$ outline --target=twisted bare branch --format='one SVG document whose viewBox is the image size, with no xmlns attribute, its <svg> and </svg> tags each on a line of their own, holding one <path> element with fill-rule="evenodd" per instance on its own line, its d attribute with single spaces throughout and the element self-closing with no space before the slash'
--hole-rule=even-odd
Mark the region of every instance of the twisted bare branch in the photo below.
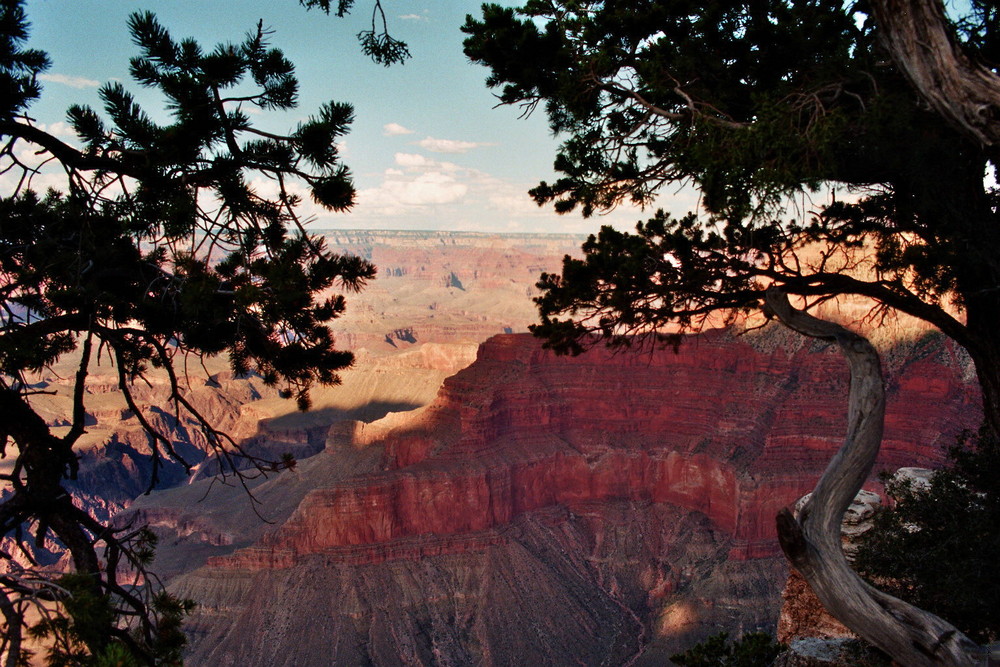
<svg viewBox="0 0 1000 667">
<path fill-rule="evenodd" d="M 767 309 L 786 326 L 804 335 L 837 343 L 848 362 L 851 380 L 850 385 L 847 435 L 844 444 L 832 459 L 797 521 L 786 508 L 777 517 L 779 540 L 789 561 L 802 575 L 830 613 L 857 634 L 891 655 L 897 663 L 915 667 L 974 667 L 979 647 L 952 625 L 932 614 L 879 591 L 866 583 L 851 569 L 842 551 L 840 528 L 845 511 L 870 474 L 881 444 L 884 420 L 885 396 L 879 356 L 867 339 L 834 323 L 822 320 L 792 307 L 785 292 L 772 287 L 766 294 Z"/>
</svg>

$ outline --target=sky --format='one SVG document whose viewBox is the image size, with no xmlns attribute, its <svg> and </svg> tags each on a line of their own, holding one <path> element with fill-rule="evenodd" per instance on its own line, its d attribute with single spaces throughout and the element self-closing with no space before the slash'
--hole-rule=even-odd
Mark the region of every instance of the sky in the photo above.
<svg viewBox="0 0 1000 667">
<path fill-rule="evenodd" d="M 480 2 L 449 0 L 383 0 L 392 35 L 407 42 L 413 57 L 403 65 L 386 68 L 370 61 L 361 51 L 355 35 L 371 23 L 371 4 L 359 0 L 351 15 L 343 19 L 300 7 L 296 0 L 29 0 L 26 6 L 32 29 L 29 45 L 49 52 L 53 67 L 43 76 L 43 97 L 30 110 L 32 116 L 51 131 L 72 138 L 64 121 L 67 106 L 81 102 L 99 109 L 98 86 L 112 80 L 121 81 L 151 113 L 162 108 L 162 100 L 129 80 L 127 59 L 139 53 L 127 34 L 126 19 L 134 11 L 152 10 L 176 40 L 194 36 L 206 49 L 220 42 L 238 42 L 261 21 L 275 31 L 271 41 L 295 64 L 300 83 L 300 105 L 294 112 L 254 117 L 265 128 L 286 131 L 330 99 L 353 104 L 356 119 L 340 150 L 355 177 L 358 200 L 351 212 L 334 214 L 309 203 L 303 213 L 314 218 L 313 229 L 412 229 L 499 232 L 590 233 L 607 223 L 626 230 L 652 213 L 625 206 L 608 215 L 585 220 L 577 213 L 559 216 L 548 207 L 540 208 L 526 195 L 529 188 L 555 175 L 551 167 L 558 146 L 541 111 L 522 119 L 518 108 L 498 107 L 494 93 L 486 87 L 487 69 L 469 62 L 463 54 L 461 26 L 467 14 L 477 15 Z M 698 201 L 692 191 L 665 193 L 656 204 L 679 215 L 693 209 Z"/>
</svg>

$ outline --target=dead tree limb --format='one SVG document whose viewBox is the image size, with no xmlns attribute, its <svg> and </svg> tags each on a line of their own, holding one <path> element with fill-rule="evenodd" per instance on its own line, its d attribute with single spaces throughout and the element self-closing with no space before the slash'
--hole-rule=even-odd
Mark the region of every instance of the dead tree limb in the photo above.
<svg viewBox="0 0 1000 667">
<path fill-rule="evenodd" d="M 974 667 L 980 648 L 952 625 L 934 615 L 879 591 L 866 583 L 851 569 L 842 551 L 841 526 L 844 513 L 870 474 L 881 444 L 884 419 L 885 397 L 879 356 L 867 339 L 836 324 L 822 320 L 792 307 L 786 294 L 777 288 L 770 288 L 766 295 L 767 307 L 783 324 L 804 335 L 837 343 L 848 362 L 850 370 L 848 429 L 844 444 L 830 462 L 797 521 L 786 508 L 777 517 L 779 541 L 789 561 L 802 575 L 828 611 L 853 631 L 887 653 L 900 664 L 910 667 Z"/>
</svg>

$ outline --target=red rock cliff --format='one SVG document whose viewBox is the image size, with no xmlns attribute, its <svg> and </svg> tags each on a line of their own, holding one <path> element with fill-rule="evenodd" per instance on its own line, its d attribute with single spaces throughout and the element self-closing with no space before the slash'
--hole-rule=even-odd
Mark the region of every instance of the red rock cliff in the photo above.
<svg viewBox="0 0 1000 667">
<path fill-rule="evenodd" d="M 446 381 L 434 402 L 419 412 L 328 433 L 326 452 L 303 462 L 303 475 L 329 470 L 324 486 L 307 492 L 288 521 L 254 545 L 209 559 L 210 565 L 178 578 L 174 590 L 200 601 L 189 626 L 192 639 L 191 663 L 281 667 L 339 664 L 662 665 L 676 651 L 715 631 L 773 627 L 787 570 L 774 541 L 774 513 L 811 487 L 842 438 L 847 384 L 845 364 L 834 350 L 778 330 L 756 337 L 711 333 L 666 352 L 613 355 L 598 349 L 577 358 L 555 357 L 528 336 L 497 336 L 481 346 L 476 362 Z M 890 401 L 882 466 L 934 465 L 957 430 L 977 424 L 976 395 L 960 357 L 950 345 L 929 337 L 887 354 Z M 277 494 L 296 478 L 277 477 L 266 492 Z M 358 459 L 351 473 L 337 473 L 338 462 Z"/>
<path fill-rule="evenodd" d="M 764 351 L 723 333 L 712 333 L 684 343 L 678 351 L 614 355 L 598 349 L 576 358 L 556 357 L 526 335 L 496 336 L 481 346 L 476 363 L 446 381 L 436 401 L 415 421 L 355 444 L 384 446 L 383 469 L 310 493 L 289 521 L 258 547 L 213 561 L 216 566 L 257 567 L 287 566 L 306 554 L 350 552 L 352 560 L 406 557 L 409 552 L 392 542 L 423 537 L 413 556 L 424 553 L 428 539 L 440 541 L 432 551 L 469 548 L 464 537 L 507 524 L 522 514 L 558 505 L 573 511 L 589 503 L 619 500 L 665 503 L 702 513 L 732 538 L 731 558 L 744 559 L 778 554 L 772 521 L 777 511 L 810 489 L 843 436 L 847 370 L 835 350 L 805 345 Z M 936 464 L 956 432 L 977 422 L 975 389 L 952 362 L 953 349 L 937 342 L 923 358 L 892 369 L 886 435 L 880 467 Z"/>
</svg>

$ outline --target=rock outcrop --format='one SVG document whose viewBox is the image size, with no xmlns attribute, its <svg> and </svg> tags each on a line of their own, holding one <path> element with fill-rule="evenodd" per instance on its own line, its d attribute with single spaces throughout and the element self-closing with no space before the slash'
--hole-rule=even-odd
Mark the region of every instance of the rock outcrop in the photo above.
<svg viewBox="0 0 1000 667">
<path fill-rule="evenodd" d="M 344 374 L 344 385 L 316 395 L 312 412 L 301 414 L 252 379 L 232 378 L 219 363 L 189 389 L 200 410 L 258 454 L 294 453 L 301 460 L 295 470 L 248 482 L 257 505 L 242 490 L 198 481 L 143 497 L 120 520 L 149 523 L 162 538 L 154 568 L 200 604 L 191 622 L 192 665 L 601 664 L 663 665 L 672 652 L 711 632 L 773 626 L 786 569 L 773 537 L 775 512 L 809 489 L 842 437 L 847 373 L 838 354 L 779 329 L 737 338 L 718 332 L 686 342 L 678 352 L 610 354 L 600 349 L 578 358 L 555 358 L 527 336 L 499 336 L 484 344 L 471 368 L 469 350 L 493 333 L 522 331 L 537 317 L 530 301 L 539 272 L 556 270 L 563 254 L 578 252 L 580 238 L 405 232 L 329 232 L 331 245 L 375 261 L 380 278 L 350 302 L 348 314 L 334 323 L 340 345 L 359 352 L 356 368 Z M 936 466 L 958 430 L 978 423 L 975 379 L 959 349 L 915 327 L 905 339 L 880 329 L 890 383 L 886 440 L 879 467 Z M 96 368 L 90 385 L 88 435 L 82 444 L 81 502 L 103 518 L 127 505 L 148 479 L 149 443 L 118 395 L 113 370 Z M 162 410 L 163 387 L 153 381 L 138 400 L 195 462 L 204 453 L 198 430 Z M 59 377 L 72 377 L 72 366 L 43 380 L 58 394 L 36 398 L 52 425 L 66 429 L 67 399 Z M 847 318 L 869 311 L 837 303 Z M 164 483 L 189 481 L 177 468 Z"/>
<path fill-rule="evenodd" d="M 793 646 L 797 640 L 808 640 L 801 646 L 820 647 L 824 641 L 829 641 L 830 646 L 854 646 L 850 643 L 845 644 L 840 640 L 855 640 L 857 635 L 828 613 L 803 577 L 796 570 L 791 569 L 782 594 L 782 606 L 778 621 L 776 634 L 778 641 Z M 862 489 L 845 513 L 841 528 L 843 549 L 848 561 L 853 562 L 862 535 L 873 528 L 873 517 L 882 504 L 883 496 Z M 910 483 L 916 490 L 929 489 L 934 470 L 926 468 L 906 467 L 897 470 L 892 476 L 892 481 Z M 796 503 L 794 510 L 796 517 L 811 494 L 807 494 Z M 861 639 L 856 641 L 858 646 L 868 646 L 867 650 L 876 651 Z"/>
<path fill-rule="evenodd" d="M 496 336 L 482 346 L 476 363 L 446 381 L 435 401 L 412 418 L 340 434 L 348 440 L 328 443 L 321 460 L 338 450 L 369 453 L 370 469 L 329 479 L 325 486 L 308 492 L 288 520 L 252 545 L 210 557 L 208 566 L 178 579 L 176 589 L 202 603 L 193 622 L 193 664 L 299 665 L 342 664 L 568 664 L 661 664 L 672 651 L 711 631 L 772 626 L 785 569 L 774 536 L 774 514 L 810 488 L 842 439 L 847 373 L 835 351 L 781 334 L 738 338 L 717 331 L 687 342 L 678 350 L 614 355 L 599 349 L 577 358 L 555 357 L 528 336 Z M 935 338 L 913 344 L 921 352 L 889 363 L 890 395 L 885 443 L 878 467 L 938 464 L 957 431 L 977 424 L 977 392 L 953 345 Z"/>
<path fill-rule="evenodd" d="M 300 458 L 314 455 L 324 447 L 326 431 L 333 424 L 351 420 L 372 421 L 392 412 L 411 410 L 430 401 L 443 379 L 471 362 L 476 345 L 489 336 L 503 331 L 524 331 L 535 315 L 531 298 L 539 272 L 556 270 L 563 255 L 577 251 L 582 238 L 568 235 L 499 235 L 441 232 L 338 231 L 326 233 L 330 246 L 341 252 L 361 255 L 377 262 L 380 278 L 360 294 L 350 296 L 347 317 L 333 321 L 339 345 L 356 353 L 355 367 L 341 374 L 345 384 L 313 391 L 313 410 L 303 416 L 258 377 L 234 378 L 224 357 L 178 361 L 185 396 L 213 426 L 225 432 L 250 453 L 273 460 L 287 453 Z M 88 376 L 86 433 L 79 442 L 80 476 L 67 485 L 82 507 L 104 522 L 131 504 L 150 484 L 154 443 L 125 402 L 119 390 L 116 370 L 106 357 L 96 354 Z M 166 436 L 194 470 L 192 476 L 180 463 L 167 461 L 159 468 L 159 490 L 217 473 L 219 463 L 206 455 L 209 445 L 198 422 L 169 407 L 167 377 L 152 370 L 147 381 L 135 384 L 133 394 L 144 418 Z M 79 356 L 68 355 L 33 378 L 33 405 L 59 435 L 67 430 L 72 412 L 71 386 Z M 0 472 L 10 472 L 10 458 L 0 461 Z M 58 551 L 44 560 L 58 561 Z"/>
<path fill-rule="evenodd" d="M 326 431 L 335 423 L 377 420 L 389 413 L 411 410 L 432 401 L 442 380 L 474 361 L 476 346 L 467 344 L 428 344 L 392 355 L 374 357 L 361 351 L 355 368 L 341 372 L 342 385 L 313 389 L 313 410 L 300 414 L 292 401 L 280 397 L 277 387 L 267 387 L 257 375 L 235 378 L 218 357 L 204 360 L 182 376 L 184 396 L 214 427 L 226 433 L 247 452 L 268 459 L 277 459 L 287 452 L 298 458 L 312 456 L 325 447 Z M 87 408 L 86 429 L 76 448 L 81 463 L 78 479 L 65 483 L 82 507 L 104 522 L 127 507 L 149 487 L 154 442 L 124 400 L 112 369 L 93 363 L 85 399 Z M 212 474 L 218 469 L 201 426 L 189 414 L 175 413 L 168 403 L 170 389 L 165 374 L 154 372 L 133 388 L 133 397 L 146 420 L 170 440 L 174 448 L 193 468 L 191 474 L 177 461 L 164 461 L 160 467 L 158 489 L 164 489 Z M 68 430 L 75 359 L 63 359 L 58 367 L 38 375 L 33 386 L 40 391 L 32 403 L 57 434 Z"/>
</svg>

